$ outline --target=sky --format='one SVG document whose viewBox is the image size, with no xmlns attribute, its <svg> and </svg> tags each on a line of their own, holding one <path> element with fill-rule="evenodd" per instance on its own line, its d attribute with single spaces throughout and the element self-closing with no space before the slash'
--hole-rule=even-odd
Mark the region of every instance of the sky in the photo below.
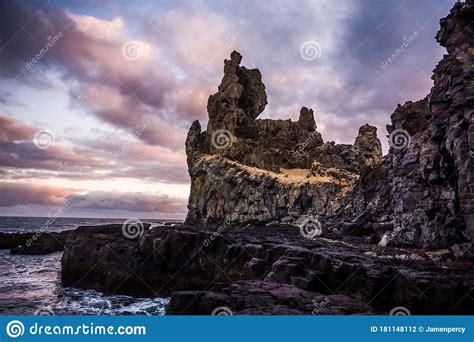
<svg viewBox="0 0 474 342">
<path fill-rule="evenodd" d="M 0 216 L 50 216 L 58 212 L 68 217 L 141 218 L 184 218 L 190 185 L 184 149 L 185 138 L 192 121 L 199 119 L 204 128 L 207 122 L 206 99 L 216 91 L 223 74 L 223 61 L 235 49 L 243 55 L 242 65 L 260 69 L 266 88 L 269 103 L 260 118 L 288 119 L 297 120 L 300 108 L 304 106 L 314 109 L 317 126 L 325 141 L 353 143 L 359 127 L 366 123 L 376 126 L 385 153 L 388 149 L 386 127 L 397 104 L 426 97 L 432 85 L 431 72 L 446 51 L 434 39 L 441 18 L 448 14 L 455 0 L 338 0 L 255 1 L 245 0 L 210 1 L 78 1 L 19 1 L 1 0 L 0 5 Z"/>
</svg>

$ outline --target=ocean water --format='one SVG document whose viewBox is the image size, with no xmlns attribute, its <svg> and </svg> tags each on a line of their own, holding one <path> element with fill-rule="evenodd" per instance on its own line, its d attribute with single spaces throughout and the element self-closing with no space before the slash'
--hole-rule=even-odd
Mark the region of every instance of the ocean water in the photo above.
<svg viewBox="0 0 474 342">
<path fill-rule="evenodd" d="M 62 252 L 41 256 L 17 255 L 11 255 L 8 250 L 0 250 L 0 315 L 25 315 L 44 314 L 67 315 L 163 315 L 166 306 L 169 302 L 169 298 L 137 298 L 121 295 L 109 296 L 96 291 L 62 287 L 60 281 L 60 263 Z M 110 223 L 122 223 L 124 219 L 58 218 L 51 225 L 47 225 L 48 218 L 28 217 L 0 217 L 0 232 L 18 232 L 35 231 L 46 226 L 48 231 L 59 231 L 73 229 L 81 225 L 98 225 Z M 169 220 L 141 220 L 145 222 L 155 224 L 170 222 Z"/>
<path fill-rule="evenodd" d="M 0 232 L 27 232 L 36 231 L 43 227 L 45 228 L 45 231 L 54 231 L 56 232 L 66 230 L 74 229 L 80 226 L 85 226 L 109 224 L 115 223 L 118 224 L 122 224 L 126 219 L 111 219 L 89 218 L 72 218 L 58 217 L 54 220 L 50 220 L 48 224 L 49 217 L 6 217 L 0 216 Z M 144 219 L 141 222 L 155 224 L 162 224 L 166 222 L 176 223 L 182 221 L 176 220 L 162 220 L 158 219 L 154 220 Z"/>
</svg>

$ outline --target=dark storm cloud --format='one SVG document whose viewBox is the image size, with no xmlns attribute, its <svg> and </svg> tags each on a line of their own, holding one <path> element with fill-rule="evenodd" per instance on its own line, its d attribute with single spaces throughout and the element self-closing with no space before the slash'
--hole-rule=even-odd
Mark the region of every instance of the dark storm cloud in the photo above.
<svg viewBox="0 0 474 342">
<path fill-rule="evenodd" d="M 47 37 L 54 29 L 54 24 L 49 20 L 42 20 L 43 14 L 41 8 L 44 6 L 33 7 L 18 1 L 10 0 L 0 1 L 0 63 L 2 66 L 0 69 L 0 75 L 8 77 L 16 77 L 23 66 L 24 69 L 26 61 L 37 52 L 38 45 L 37 40 L 34 36 L 29 36 L 30 29 L 36 37 Z"/>
<path fill-rule="evenodd" d="M 179 116 L 167 113 L 171 107 L 168 102 L 176 96 L 172 94 L 178 90 L 178 83 L 175 76 L 159 57 L 160 51 L 153 50 L 143 41 L 140 46 L 144 55 L 140 60 L 126 60 L 121 49 L 131 39 L 124 24 L 120 18 L 108 21 L 86 16 L 73 15 L 60 10 L 52 10 L 47 6 L 21 4 L 15 1 L 6 1 L 1 4 L 0 16 L 1 44 L 0 58 L 1 68 L 0 75 L 7 78 L 17 78 L 31 84 L 37 85 L 45 83 L 44 72 L 50 68 L 63 73 L 64 78 L 80 82 L 70 90 L 72 105 L 85 107 L 102 120 L 122 129 L 132 132 L 144 121 L 154 119 L 159 123 L 144 133 L 139 138 L 149 143 L 177 149 L 182 149 L 186 124 L 182 123 Z M 189 101 L 193 103 L 194 99 L 190 96 Z"/>
</svg>

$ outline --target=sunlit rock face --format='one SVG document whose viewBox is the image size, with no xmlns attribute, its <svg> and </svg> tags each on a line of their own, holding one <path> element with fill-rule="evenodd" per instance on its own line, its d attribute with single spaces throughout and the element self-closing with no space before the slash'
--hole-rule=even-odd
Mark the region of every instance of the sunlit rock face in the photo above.
<svg viewBox="0 0 474 342">
<path fill-rule="evenodd" d="M 387 126 L 391 148 L 386 156 L 382 156 L 381 147 L 376 128 L 367 124 L 362 126 L 353 145 L 325 142 L 317 129 L 313 111 L 305 107 L 301 109 L 298 121 L 257 119 L 267 103 L 265 88 L 259 69 L 248 69 L 240 65 L 243 56 L 234 51 L 224 65 L 224 76 L 216 94 L 210 96 L 208 103 L 209 124 L 206 131 L 201 132 L 200 122 L 194 122 L 188 134 L 186 146 L 191 184 L 187 223 L 215 227 L 269 222 L 296 223 L 309 216 L 317 219 L 328 229 L 338 233 L 365 236 L 373 242 L 383 245 L 441 248 L 474 239 L 474 183 L 473 179 L 474 133 L 473 112 L 474 90 L 473 81 L 474 67 L 473 0 L 455 4 L 448 17 L 441 20 L 437 40 L 448 52 L 437 66 L 433 75 L 434 85 L 429 95 L 424 99 L 399 105 L 391 116 L 391 124 Z"/>
</svg>

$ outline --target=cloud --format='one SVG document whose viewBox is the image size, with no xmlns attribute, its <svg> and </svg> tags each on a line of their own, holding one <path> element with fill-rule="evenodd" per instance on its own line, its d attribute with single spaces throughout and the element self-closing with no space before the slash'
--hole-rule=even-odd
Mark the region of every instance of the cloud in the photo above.
<svg viewBox="0 0 474 342">
<path fill-rule="evenodd" d="M 80 135 L 80 130 L 56 137 L 55 144 L 46 149 L 40 149 L 33 143 L 33 137 L 40 129 L 31 125 L 26 124 L 7 115 L 0 115 L 0 166 L 12 170 L 22 170 L 22 177 L 64 177 L 74 179 L 110 179 L 124 177 L 165 182 L 184 183 L 189 182 L 184 154 L 166 149 L 159 146 L 149 145 L 135 137 L 97 130 L 92 130 L 88 135 Z M 137 128 L 138 135 L 148 128 L 145 124 Z"/>
<path fill-rule="evenodd" d="M 109 164 L 104 160 L 100 160 L 93 150 L 76 147 L 74 148 L 65 144 L 54 144 L 46 149 L 42 149 L 35 145 L 34 140 L 35 134 L 42 131 L 39 128 L 25 124 L 8 115 L 0 115 L 0 156 L 0 166 L 19 169 L 43 169 L 59 171 L 75 171 L 79 170 L 88 171 L 103 168 Z"/>
<path fill-rule="evenodd" d="M 178 9 L 172 9 L 163 15 L 163 17 L 158 26 L 153 27 L 148 21 L 144 23 L 145 30 L 148 39 L 153 42 L 155 46 L 159 46 L 165 48 L 168 53 L 172 54 L 173 58 L 173 63 L 189 76 L 194 77 L 212 67 L 221 67 L 223 59 L 227 58 L 233 47 L 228 45 L 239 36 L 235 30 L 235 26 L 224 16 L 208 10 L 206 7 L 196 5 L 193 7 L 186 7 Z"/>
<path fill-rule="evenodd" d="M 184 131 L 179 127 L 173 125 L 173 117 L 158 113 L 142 105 L 134 98 L 128 98 L 124 97 L 119 89 L 103 85 L 90 88 L 86 86 L 71 91 L 71 97 L 87 107 L 104 121 L 109 123 L 134 135 L 145 142 L 150 144 L 162 146 L 177 150 L 183 149 L 185 137 Z M 141 131 L 137 135 L 137 130 Z"/>
<path fill-rule="evenodd" d="M 0 198 L 0 207 L 7 207 L 19 205 L 33 205 L 31 204 L 50 206 L 61 206 L 65 205 L 66 197 L 72 194 L 72 190 L 56 187 L 39 186 L 32 184 L 21 183 L 0 181 L 0 192 L 2 195 Z"/>
<path fill-rule="evenodd" d="M 44 74 L 51 69 L 61 72 L 66 80 L 72 81 L 70 91 L 71 105 L 79 107 L 84 107 L 101 120 L 133 134 L 137 125 L 141 125 L 144 121 L 154 120 L 157 124 L 139 137 L 146 142 L 178 150 L 183 148 L 185 133 L 183 122 L 179 119 L 179 113 L 169 113 L 167 99 L 177 87 L 176 76 L 162 58 L 160 49 L 142 40 L 138 40 L 131 36 L 126 25 L 121 17 L 105 20 L 85 15 L 77 15 L 64 11 L 39 10 L 28 5 L 7 1 L 3 5 L 2 14 L 15 13 L 15 20 L 1 17 L 2 34 L 0 43 L 3 47 L 0 53 L 0 57 L 5 67 L 0 73 L 5 77 L 18 77 L 28 83 L 45 82 Z M 123 48 L 133 40 L 139 51 L 140 58 L 133 60 L 127 59 L 127 53 Z M 48 42 L 48 37 L 56 37 L 61 32 L 61 38 L 43 54 L 42 50 Z M 30 68 L 25 67 L 29 61 L 41 53 L 41 59 Z M 23 31 L 21 25 L 26 25 Z"/>
<path fill-rule="evenodd" d="M 20 104 L 16 101 L 13 98 L 12 100 L 13 95 L 11 92 L 5 91 L 0 90 L 0 104 L 7 105 L 7 106 L 10 105 L 20 106 Z"/>
<path fill-rule="evenodd" d="M 0 181 L 0 191 L 2 195 L 0 199 L 0 207 L 26 206 L 41 205 L 51 207 L 67 207 L 67 209 L 78 212 L 89 209 L 98 210 L 106 210 L 115 211 L 169 213 L 169 214 L 186 213 L 187 199 L 172 197 L 162 193 L 140 192 L 133 193 L 129 192 L 112 192 L 96 191 L 83 193 L 77 190 L 58 187 L 31 184 L 19 182 L 10 182 Z"/>
<path fill-rule="evenodd" d="M 186 213 L 186 208 L 187 200 L 180 198 L 174 198 L 164 194 L 156 193 L 131 193 L 105 192 L 98 191 L 92 192 L 85 195 L 73 195 L 67 198 L 67 206 L 72 209 L 116 210 L 120 211 L 139 212 L 154 212 L 175 214 L 178 213 Z"/>
<path fill-rule="evenodd" d="M 146 3 L 138 8 L 149 20 L 137 20 L 136 16 L 115 16 L 108 20 L 88 15 L 79 15 L 60 9 L 38 11 L 38 7 L 7 1 L 2 4 L 5 13 L 16 13 L 2 21 L 2 42 L 5 46 L 0 55 L 6 62 L 4 70 L 7 74 L 18 69 L 41 48 L 47 37 L 64 30 L 64 36 L 48 53 L 36 69 L 51 68 L 67 70 L 65 77 L 79 82 L 69 90 L 74 105 L 84 106 L 102 120 L 131 133 L 140 122 L 154 117 L 160 120 L 159 124 L 140 137 L 145 142 L 177 150 L 181 149 L 188 124 L 195 118 L 206 119 L 205 106 L 207 97 L 218 84 L 222 71 L 222 61 L 234 48 L 242 51 L 245 65 L 260 68 L 267 86 L 270 104 L 265 115 L 272 117 L 287 117 L 304 105 L 319 109 L 325 118 L 355 119 L 350 135 L 339 129 L 336 122 L 323 123 L 323 126 L 333 126 L 336 140 L 351 140 L 359 125 L 371 120 L 383 127 L 398 102 L 423 97 L 429 88 L 429 75 L 423 75 L 436 61 L 442 51 L 432 39 L 439 25 L 432 17 L 437 17 L 452 4 L 443 1 L 407 3 L 386 0 L 372 3 L 345 1 L 335 2 L 294 1 L 274 1 L 271 6 L 266 3 L 252 2 L 244 6 L 237 2 L 228 2 L 223 7 L 205 2 L 176 7 L 170 2 L 159 11 Z M 398 62 L 384 72 L 379 66 L 400 44 L 405 36 L 420 30 L 420 37 Z M 321 47 L 321 58 L 311 62 L 303 60 L 298 53 L 302 43 L 314 39 Z M 122 48 L 129 41 L 137 42 L 141 58 L 129 61 L 122 55 Z M 35 41 L 20 29 L 25 22 Z M 285 84 L 281 83 L 284 72 L 292 77 Z M 359 93 L 367 90 L 371 96 Z M 374 118 L 376 110 L 381 113 Z M 161 20 L 152 20 L 157 15 Z"/>
<path fill-rule="evenodd" d="M 0 140 L 11 140 L 9 141 L 27 140 L 32 139 L 37 130 L 30 126 L 22 124 L 22 123 L 12 117 L 8 115 L 4 115 L 0 114 Z"/>
</svg>

